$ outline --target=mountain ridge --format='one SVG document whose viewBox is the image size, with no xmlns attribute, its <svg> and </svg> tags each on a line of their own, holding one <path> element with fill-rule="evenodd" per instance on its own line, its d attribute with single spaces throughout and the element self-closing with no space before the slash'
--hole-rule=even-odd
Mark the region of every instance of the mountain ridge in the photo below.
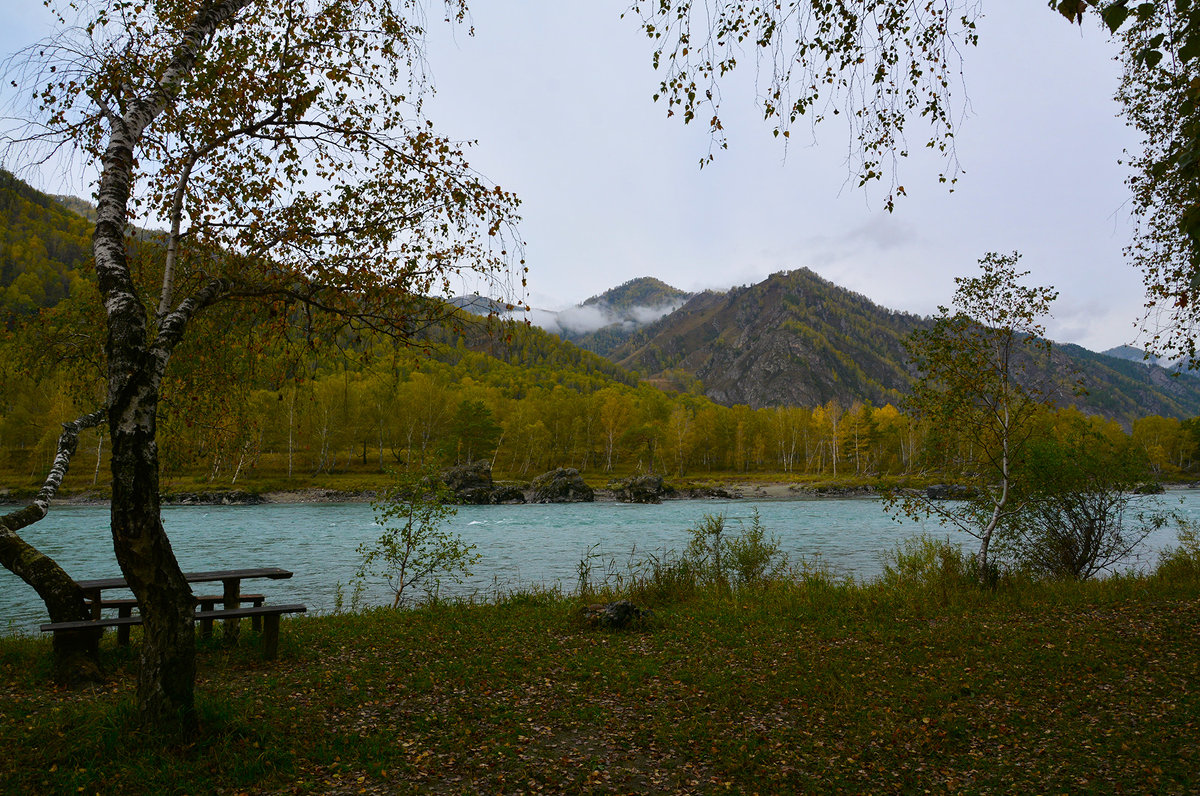
<svg viewBox="0 0 1200 796">
<path fill-rule="evenodd" d="M 877 405 L 902 402 L 915 375 L 903 343 L 910 332 L 931 325 L 931 318 L 883 307 L 868 298 L 841 287 L 806 268 L 777 272 L 758 284 L 696 294 L 679 309 L 635 332 L 609 356 L 624 368 L 637 371 L 658 386 L 679 388 L 698 382 L 704 395 L 723 405 L 745 404 L 753 408 L 772 406 L 813 406 L 835 400 L 847 405 L 859 400 Z M 1070 343 L 1053 345 L 1055 361 L 1042 376 L 1052 379 L 1064 396 L 1071 395 L 1077 377 L 1086 393 L 1063 400 L 1084 410 L 1127 423 L 1136 417 L 1155 414 L 1183 418 L 1200 414 L 1200 381 L 1153 364 L 1099 353 Z"/>
<path fill-rule="evenodd" d="M 914 376 L 904 349 L 904 340 L 913 330 L 927 326 L 932 319 L 886 308 L 803 268 L 778 272 L 756 284 L 690 294 L 653 277 L 636 278 L 577 304 L 579 327 L 574 332 L 550 329 L 568 344 L 602 355 L 617 368 L 606 376 L 622 381 L 631 370 L 653 385 L 674 389 L 697 390 L 723 405 L 774 406 L 816 406 L 834 400 L 848 406 L 856 401 L 900 404 Z M 0 310 L 26 317 L 60 300 L 74 280 L 90 276 L 82 268 L 90 254 L 89 223 L 78 214 L 82 199 L 74 203 L 38 192 L 6 172 L 0 173 L 0 210 L 6 211 L 0 244 Z M 1088 393 L 1073 402 L 1086 411 L 1127 422 L 1138 416 L 1159 415 L 1183 418 L 1200 415 L 1200 379 L 1141 360 L 1138 350 L 1126 346 L 1099 354 L 1070 343 L 1056 345 L 1055 377 L 1065 386 L 1078 372 Z M 468 311 L 495 311 L 500 307 L 480 297 L 461 297 L 454 302 Z M 565 352 L 553 354 L 555 362 L 579 359 Z M 608 370 L 597 363 L 587 366 L 594 372 Z"/>
</svg>

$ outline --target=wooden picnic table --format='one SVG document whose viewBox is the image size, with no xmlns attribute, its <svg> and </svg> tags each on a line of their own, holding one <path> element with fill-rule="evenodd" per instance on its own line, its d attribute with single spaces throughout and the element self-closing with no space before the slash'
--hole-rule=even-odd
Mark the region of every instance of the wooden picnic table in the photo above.
<svg viewBox="0 0 1200 796">
<path fill-rule="evenodd" d="M 259 578 L 272 579 L 288 579 L 294 575 L 291 571 L 273 567 L 260 568 L 208 571 L 184 573 L 184 577 L 190 583 L 223 582 L 223 607 L 230 609 L 239 607 L 240 584 L 242 580 Z M 105 590 L 129 588 L 125 578 L 121 577 L 76 581 L 91 604 L 94 618 L 100 618 L 100 609 L 102 605 L 101 592 Z"/>
<path fill-rule="evenodd" d="M 263 606 L 265 596 L 260 594 L 241 594 L 242 580 L 261 578 L 277 580 L 291 578 L 293 572 L 279 568 L 270 567 L 183 573 L 188 583 L 220 582 L 224 585 L 222 596 L 196 596 L 199 607 L 194 618 L 201 623 L 202 635 L 210 636 L 214 619 L 222 619 L 225 624 L 225 638 L 231 641 L 236 638 L 241 618 L 251 618 L 257 631 L 262 620 L 264 658 L 273 659 L 276 651 L 280 616 L 285 613 L 304 613 L 307 607 L 299 604 Z M 124 577 L 77 581 L 91 607 L 92 619 L 80 622 L 49 623 L 41 626 L 43 632 L 69 632 L 92 627 L 118 627 L 118 644 L 128 644 L 130 625 L 141 623 L 141 617 L 132 614 L 137 600 L 127 598 L 103 599 L 102 593 L 107 590 L 130 588 Z M 115 608 L 120 612 L 117 618 L 103 618 L 102 608 Z M 242 602 L 252 602 L 252 608 L 240 607 Z M 217 602 L 223 603 L 222 609 L 214 609 Z"/>
<path fill-rule="evenodd" d="M 223 588 L 220 601 L 224 609 L 230 610 L 242 607 L 241 580 L 262 578 L 275 580 L 292 578 L 293 572 L 275 567 L 227 570 L 218 570 L 184 573 L 185 579 L 190 583 L 222 582 Z M 102 600 L 102 592 L 106 590 L 127 589 L 128 585 L 124 577 L 107 578 L 77 581 L 91 607 L 92 618 L 99 621 L 104 607 L 117 607 L 121 617 L 129 617 L 136 602 L 128 600 Z M 225 633 L 231 638 L 237 635 L 240 618 L 227 618 L 225 622 Z M 212 619 L 202 619 L 201 632 L 204 637 L 212 634 Z M 202 610 L 211 609 L 217 601 L 211 598 L 200 600 Z M 245 595 L 257 606 L 261 606 L 264 599 L 262 595 Z M 121 628 L 122 641 L 128 641 L 128 626 Z M 259 623 L 255 620 L 255 630 Z"/>
</svg>

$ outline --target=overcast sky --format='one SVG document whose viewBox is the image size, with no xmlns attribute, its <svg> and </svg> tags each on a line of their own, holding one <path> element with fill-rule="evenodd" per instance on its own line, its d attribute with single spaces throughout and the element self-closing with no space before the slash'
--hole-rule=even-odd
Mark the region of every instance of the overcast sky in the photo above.
<svg viewBox="0 0 1200 796">
<path fill-rule="evenodd" d="M 665 118 L 665 106 L 651 102 L 658 78 L 650 66 L 650 48 L 633 19 L 621 19 L 624 2 L 592 0 L 477 1 L 471 5 L 475 37 L 436 24 L 427 59 L 438 91 L 427 110 L 443 134 L 479 141 L 468 153 L 475 168 L 521 197 L 531 302 L 536 308 L 561 309 L 637 276 L 654 276 L 689 291 L 759 282 L 775 271 L 806 267 L 889 308 L 928 314 L 951 299 L 954 276 L 970 275 L 985 252 L 1019 250 L 1034 282 L 1055 285 L 1061 293 L 1048 327 L 1051 338 L 1100 350 L 1134 340 L 1144 298 L 1140 277 L 1121 257 L 1130 228 L 1121 152 L 1137 143 L 1111 98 L 1120 78 L 1114 47 L 1096 26 L 1073 27 L 1047 9 L 1045 0 L 985 0 L 979 47 L 964 52 L 968 110 L 956 142 L 964 172 L 953 194 L 937 182 L 940 162 L 921 158 L 902 164 L 901 180 L 907 192 L 891 215 L 883 210 L 884 191 L 865 193 L 847 182 L 846 135 L 838 128 L 818 129 L 815 145 L 801 124 L 786 153 L 752 104 L 752 85 L 737 81 L 724 92 L 724 115 L 730 147 L 701 171 L 697 162 L 708 150 L 707 130 Z M 7 54 L 38 37 L 45 17 L 40 1 L 0 0 L 7 13 L 0 49 Z M 42 189 L 61 193 L 62 185 L 43 175 Z M 912 127 L 912 143 L 924 142 L 923 131 Z"/>
</svg>

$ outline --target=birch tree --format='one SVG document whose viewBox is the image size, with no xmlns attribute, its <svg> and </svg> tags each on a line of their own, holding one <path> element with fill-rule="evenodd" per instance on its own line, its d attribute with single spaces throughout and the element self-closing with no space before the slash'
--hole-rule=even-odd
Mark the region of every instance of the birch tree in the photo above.
<svg viewBox="0 0 1200 796">
<path fill-rule="evenodd" d="M 1004 255 L 990 253 L 980 260 L 979 276 L 955 278 L 954 311 L 941 306 L 932 327 L 912 333 L 908 349 L 918 373 L 909 406 L 917 417 L 948 431 L 966 443 L 958 449 L 963 453 L 949 464 L 950 473 L 975 495 L 966 501 L 939 501 L 908 493 L 892 494 L 891 504 L 912 516 L 933 516 L 979 539 L 977 559 L 982 572 L 988 572 L 990 546 L 997 531 L 1021 510 L 1024 489 L 1019 468 L 1039 410 L 1052 402 L 1052 391 L 1040 380 L 1051 349 L 1039 319 L 1045 316 L 1057 294 L 1052 288 L 1018 284 L 1028 273 L 1015 270 L 1020 254 Z"/>
<path fill-rule="evenodd" d="M 503 284 L 509 278 L 516 199 L 470 171 L 462 147 L 436 134 L 422 112 L 424 4 L 415 0 L 72 0 L 51 3 L 60 32 L 18 54 L 9 71 L 10 82 L 29 99 L 23 120 L 7 131 L 8 159 L 24 162 L 69 150 L 97 174 L 93 257 L 106 328 L 107 416 L 112 474 L 111 528 L 117 560 L 140 605 L 144 631 L 137 697 L 143 724 L 188 736 L 195 730 L 193 602 L 160 517 L 157 424 L 160 389 L 172 355 L 197 317 L 221 301 L 258 302 L 263 314 L 301 325 L 310 333 L 371 329 L 406 337 L 438 312 L 423 296 L 450 286 L 450 277 L 467 270 Z M 151 267 L 131 269 L 127 235 L 133 221 L 167 228 Z M 444 11 L 451 20 L 464 20 L 463 0 L 447 0 Z"/>
</svg>

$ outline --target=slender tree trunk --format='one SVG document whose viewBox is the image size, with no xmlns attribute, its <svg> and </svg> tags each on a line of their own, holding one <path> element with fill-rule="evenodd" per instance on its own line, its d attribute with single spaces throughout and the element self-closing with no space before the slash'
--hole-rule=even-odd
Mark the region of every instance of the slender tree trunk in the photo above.
<svg viewBox="0 0 1200 796">
<path fill-rule="evenodd" d="M 191 591 L 175 558 L 160 518 L 158 449 L 155 439 L 158 396 L 157 382 L 144 373 L 135 373 L 122 390 L 114 390 L 110 395 L 111 462 L 113 475 L 111 525 L 118 562 L 138 602 L 143 621 L 143 637 L 137 695 L 142 724 L 170 733 L 189 735 L 197 728 L 194 707 L 194 653 L 193 604 Z M 109 353 L 112 369 L 121 368 L 125 358 Z"/>
<path fill-rule="evenodd" d="M 103 434 L 98 434 L 97 450 L 96 455 L 96 464 L 92 483 L 94 487 L 97 483 L 101 469 L 102 458 Z"/>
<path fill-rule="evenodd" d="M 30 505 L 0 516 L 0 563 L 34 589 L 46 605 L 51 622 L 79 621 L 88 618 L 83 593 L 73 579 L 53 560 L 22 539 L 16 532 L 44 518 L 49 509 L 49 503 L 64 478 L 77 445 L 79 430 L 102 423 L 103 413 L 95 413 L 64 426 L 54 463 L 41 490 Z M 98 661 L 99 630 L 54 634 L 54 671 L 57 681 L 66 684 L 100 681 L 102 677 Z"/>
<path fill-rule="evenodd" d="M 293 387 L 289 394 L 288 409 L 288 479 L 290 480 L 293 474 L 294 426 L 294 417 L 295 391 Z"/>
</svg>

